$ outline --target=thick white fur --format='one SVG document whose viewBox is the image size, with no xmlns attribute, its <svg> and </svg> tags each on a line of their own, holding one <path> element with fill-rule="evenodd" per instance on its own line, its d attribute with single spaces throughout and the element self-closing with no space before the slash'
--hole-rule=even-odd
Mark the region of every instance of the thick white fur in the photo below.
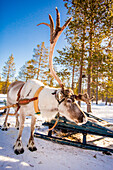
<svg viewBox="0 0 113 170">
<path fill-rule="evenodd" d="M 56 100 L 54 95 L 51 94 L 56 90 L 55 88 L 51 88 L 47 86 L 46 85 L 45 87 L 43 83 L 37 80 L 28 80 L 23 87 L 21 91 L 20 96 L 21 99 L 28 98 L 33 98 L 35 93 L 39 88 L 41 86 L 44 86 L 44 88 L 44 90 L 43 88 L 39 95 L 39 101 L 38 106 L 41 112 L 42 118 L 45 120 L 49 121 L 53 118 L 54 118 L 58 111 L 55 109 L 58 108 L 58 104 L 57 100 Z M 32 102 L 27 105 L 22 106 L 21 105 L 22 109 L 26 115 L 28 115 L 32 116 L 35 112 L 34 107 L 34 103 Z M 30 92 L 29 96 L 27 96 L 29 92 Z"/>
<path fill-rule="evenodd" d="M 28 98 L 33 98 L 35 93 L 39 88 L 41 86 L 44 86 L 44 87 L 40 93 L 39 96 L 39 101 L 38 106 L 41 113 L 41 115 L 43 119 L 43 121 L 50 121 L 55 117 L 58 112 L 62 115 L 66 116 L 66 118 L 72 121 L 68 112 L 66 107 L 65 107 L 63 103 L 62 102 L 59 106 L 57 99 L 56 101 L 55 95 L 53 95 L 51 94 L 55 92 L 56 89 L 57 91 L 57 93 L 61 91 L 61 89 L 48 87 L 49 86 L 45 86 L 44 85 L 43 83 L 37 80 L 31 79 L 33 80 L 28 80 L 23 87 L 21 91 L 20 97 L 21 99 Z M 25 113 L 25 115 L 33 116 L 35 113 L 34 107 L 34 103 L 32 102 L 26 105 L 20 107 L 22 108 L 20 110 Z M 27 96 L 29 92 L 30 92 L 29 96 Z"/>
</svg>

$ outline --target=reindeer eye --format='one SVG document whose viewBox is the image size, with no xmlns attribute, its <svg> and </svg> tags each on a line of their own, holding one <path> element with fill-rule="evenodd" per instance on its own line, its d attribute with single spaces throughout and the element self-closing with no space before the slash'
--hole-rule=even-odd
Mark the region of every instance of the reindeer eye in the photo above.
<svg viewBox="0 0 113 170">
<path fill-rule="evenodd" d="M 67 102 L 70 103 L 73 101 L 71 99 L 67 99 Z"/>
</svg>

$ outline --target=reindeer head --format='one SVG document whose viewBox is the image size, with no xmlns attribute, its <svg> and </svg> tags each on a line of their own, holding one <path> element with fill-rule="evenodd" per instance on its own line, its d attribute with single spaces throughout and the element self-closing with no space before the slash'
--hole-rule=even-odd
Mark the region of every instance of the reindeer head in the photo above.
<svg viewBox="0 0 113 170">
<path fill-rule="evenodd" d="M 55 97 L 58 103 L 58 111 L 69 120 L 74 122 L 78 124 L 79 124 L 83 123 L 82 124 L 87 122 L 87 118 L 86 116 L 77 103 L 76 99 L 75 99 L 73 91 L 70 89 L 64 88 L 62 88 L 57 90 L 53 93 L 51 94 L 56 96 Z"/>
<path fill-rule="evenodd" d="M 56 7 L 56 12 L 57 16 L 56 21 L 56 27 L 54 30 L 54 23 L 52 18 L 50 14 L 49 16 L 50 24 L 45 23 L 41 23 L 36 26 L 38 26 L 42 24 L 46 24 L 45 25 L 50 27 L 50 47 L 49 60 L 50 72 L 53 77 L 54 77 L 61 87 L 61 89 L 57 90 L 53 93 L 51 94 L 55 95 L 55 97 L 58 102 L 58 111 L 64 115 L 68 119 L 77 123 L 85 123 L 86 121 L 86 117 L 84 113 L 79 106 L 76 101 L 76 99 L 72 90 L 70 89 L 65 88 L 63 84 L 57 75 L 53 68 L 53 66 L 52 59 L 55 45 L 58 39 L 62 32 L 70 22 L 72 18 L 69 18 L 61 28 L 60 25 L 60 13 L 59 13 L 57 8 Z"/>
</svg>

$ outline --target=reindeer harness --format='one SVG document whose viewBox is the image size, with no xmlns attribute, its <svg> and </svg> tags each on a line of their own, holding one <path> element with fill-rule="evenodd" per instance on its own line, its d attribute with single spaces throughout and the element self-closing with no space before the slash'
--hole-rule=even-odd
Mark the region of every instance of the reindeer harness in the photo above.
<svg viewBox="0 0 113 170">
<path fill-rule="evenodd" d="M 24 83 L 19 90 L 17 96 L 17 103 L 12 105 L 1 107 L 0 106 L 0 110 L 12 107 L 17 107 L 17 109 L 15 113 L 10 115 L 16 115 L 21 106 L 21 105 L 25 105 L 28 104 L 33 101 L 34 102 L 34 106 L 35 114 L 39 114 L 37 115 L 41 114 L 40 110 L 38 106 L 38 102 L 39 102 L 38 98 L 40 93 L 44 88 L 44 86 L 40 86 L 36 92 L 35 93 L 34 97 L 29 99 L 25 98 L 26 99 L 20 99 L 20 94 L 22 89 L 24 85 Z M 57 115 L 57 118 L 55 123 L 52 128 L 49 129 L 49 131 L 50 131 L 55 128 L 58 122 L 59 118 L 59 112 Z M 64 100 L 60 101 L 57 100 L 59 104 L 65 100 L 63 99 Z"/>
<path fill-rule="evenodd" d="M 38 100 L 34 100 L 34 106 L 35 114 L 40 114 L 40 111 L 38 105 L 38 101 L 39 103 L 38 97 L 40 93 L 44 87 L 45 86 L 41 86 L 35 93 L 34 97 L 38 98 L 36 99 Z"/>
</svg>

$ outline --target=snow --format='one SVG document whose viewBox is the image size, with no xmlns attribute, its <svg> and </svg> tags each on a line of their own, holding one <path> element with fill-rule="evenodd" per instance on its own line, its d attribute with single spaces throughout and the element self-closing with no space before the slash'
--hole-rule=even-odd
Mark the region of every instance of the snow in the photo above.
<svg viewBox="0 0 113 170">
<path fill-rule="evenodd" d="M 103 170 L 113 170 L 113 155 L 105 155 L 101 152 L 94 151 L 82 149 L 75 147 L 64 145 L 58 144 L 48 141 L 42 140 L 44 139 L 35 138 L 35 143 L 37 147 L 37 151 L 33 152 L 30 152 L 27 148 L 27 144 L 29 139 L 30 133 L 30 117 L 27 117 L 26 121 L 25 122 L 25 126 L 23 132 L 22 139 L 24 147 L 24 153 L 20 155 L 16 155 L 13 150 L 13 146 L 16 140 L 18 133 L 18 132 L 15 128 L 15 117 L 13 116 L 9 116 L 8 122 L 10 123 L 10 128 L 6 131 L 1 131 L 0 129 L 0 170 L 8 169 L 17 170 L 17 169 L 26 170 L 26 169 L 31 170 L 31 169 L 36 170 L 69 170 L 98 170 L 96 169 Z M 110 107 L 109 105 L 105 106 L 100 100 L 98 105 L 97 106 L 94 102 L 92 105 L 92 112 L 94 115 L 112 123 L 113 123 L 113 103 Z M 113 150 L 113 139 L 109 138 L 104 138 L 96 141 L 99 145 L 104 146 L 111 147 Z M 0 125 L 2 125 L 5 117 L 5 115 L 1 115 L 3 116 L 0 116 Z M 82 103 L 82 107 L 85 112 L 87 108 L 86 104 Z M 41 120 L 36 122 L 36 126 L 39 126 Z M 4 95 L 0 95 L 0 100 L 2 96 Z M 90 136 L 91 139 L 94 136 Z"/>
</svg>

